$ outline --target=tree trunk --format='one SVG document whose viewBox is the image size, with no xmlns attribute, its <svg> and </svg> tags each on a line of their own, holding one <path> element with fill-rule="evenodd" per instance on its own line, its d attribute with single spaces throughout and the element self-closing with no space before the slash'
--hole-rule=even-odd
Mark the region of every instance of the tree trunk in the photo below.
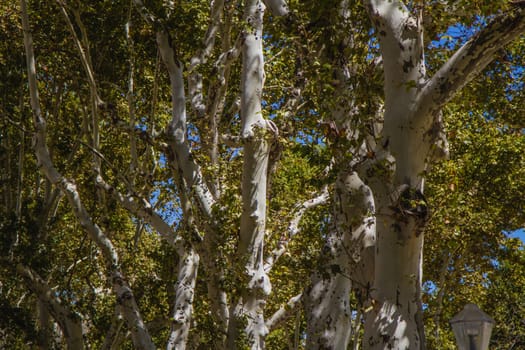
<svg viewBox="0 0 525 350">
<path fill-rule="evenodd" d="M 276 132 L 275 125 L 263 118 L 261 105 L 264 80 L 264 68 L 262 28 L 265 6 L 261 0 L 251 0 L 246 3 L 244 18 L 249 28 L 243 33 L 242 62 L 241 100 L 241 137 L 243 141 L 244 153 L 242 187 L 242 199 L 243 203 L 240 227 L 240 237 L 237 254 L 239 279 L 242 286 L 240 298 L 235 306 L 234 317 L 230 322 L 228 348 L 235 348 L 241 344 L 239 329 L 244 326 L 244 335 L 249 347 L 253 349 L 264 349 L 264 340 L 268 332 L 264 319 L 263 312 L 267 297 L 271 290 L 270 280 L 264 268 L 264 244 L 266 221 L 267 177 L 269 153 L 269 141 L 275 136 L 271 134 Z"/>
<path fill-rule="evenodd" d="M 374 200 L 370 188 L 366 186 L 355 172 L 343 172 L 339 175 L 336 185 L 334 204 L 334 220 L 335 226 L 330 232 L 320 258 L 321 265 L 318 271 L 314 272 L 311 285 L 307 290 L 305 301 L 305 309 L 307 321 L 307 349 L 346 349 L 351 335 L 352 322 L 349 296 L 352 289 L 359 289 L 362 295 L 367 295 L 371 285 L 374 268 L 373 251 L 375 236 L 375 220 L 373 216 L 375 209 Z"/>
<path fill-rule="evenodd" d="M 412 109 L 425 75 L 421 18 L 413 17 L 401 1 L 370 1 L 370 13 L 379 35 L 385 75 L 385 110 L 381 144 L 375 154 L 383 152 L 393 157 L 392 169 L 383 169 L 383 174 L 374 174 L 385 178 L 383 182 L 373 187 L 377 206 L 377 237 L 375 253 L 375 268 L 373 292 L 374 306 L 365 323 L 364 349 L 420 349 L 424 347 L 423 330 L 419 320 L 423 239 L 422 230 L 427 220 L 427 209 L 423 191 L 423 181 L 422 176 L 433 140 L 426 137 L 431 127 L 432 117 L 414 118 Z"/>
<path fill-rule="evenodd" d="M 374 308 L 367 318 L 365 328 L 364 349 L 425 349 L 425 343 L 422 319 L 421 292 L 423 237 L 422 233 L 428 217 L 428 208 L 423 194 L 424 184 L 423 174 L 434 162 L 447 155 L 447 144 L 441 118 L 441 108 L 449 100 L 493 59 L 497 50 L 520 34 L 525 27 L 525 10 L 521 6 L 498 16 L 457 51 L 432 78 L 428 79 L 425 72 L 422 12 L 414 14 L 400 0 L 368 0 L 367 5 L 379 39 L 384 69 L 385 115 L 381 141 L 375 151 L 375 165 L 369 168 L 369 174 L 377 178 L 371 182 L 377 205 L 377 238 L 375 260 L 375 278 L 373 292 Z"/>
<path fill-rule="evenodd" d="M 189 331 L 191 324 L 192 309 L 195 285 L 196 281 L 199 261 L 199 255 L 190 247 L 182 246 L 179 250 L 179 261 L 177 282 L 175 288 L 175 302 L 171 330 L 167 346 L 168 350 L 176 349 L 177 350 L 182 350 L 186 349 Z"/>
</svg>

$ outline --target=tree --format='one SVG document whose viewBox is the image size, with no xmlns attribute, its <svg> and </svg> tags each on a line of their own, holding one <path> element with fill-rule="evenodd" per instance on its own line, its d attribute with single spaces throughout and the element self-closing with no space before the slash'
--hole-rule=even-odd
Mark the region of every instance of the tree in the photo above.
<svg viewBox="0 0 525 350">
<path fill-rule="evenodd" d="M 396 348 L 420 348 L 425 344 L 420 305 L 423 229 L 427 220 L 428 210 L 423 191 L 423 172 L 447 151 L 441 113 L 442 106 L 448 101 L 493 59 L 499 49 L 522 33 L 523 27 L 522 8 L 518 7 L 509 13 L 495 19 L 461 47 L 431 77 L 427 78 L 423 52 L 424 48 L 422 17 L 415 16 L 400 2 L 369 1 L 368 5 L 370 14 L 378 32 L 385 74 L 385 109 L 383 129 L 381 139 L 383 151 L 395 161 L 385 159 L 391 165 L 395 165 L 377 188 L 373 188 L 378 214 L 374 290 L 377 305 L 368 316 L 363 340 L 372 348 L 383 348 L 387 345 Z"/>
<path fill-rule="evenodd" d="M 302 2 L 274 0 L 221 1 L 33 2 L 20 1 L 20 8 L 9 2 L 0 25 L 22 51 L 23 35 L 26 63 L 1 51 L 8 79 L 2 83 L 3 147 L 2 230 L 7 238 L 2 246 L 2 308 L 8 316 L 0 325 L 16 346 L 32 343 L 46 349 L 63 343 L 69 348 L 151 348 L 165 343 L 168 349 L 200 348 L 274 348 L 342 349 L 362 343 L 364 349 L 425 349 L 424 323 L 433 331 L 428 344 L 451 336 L 438 331 L 452 309 L 443 307 L 445 268 L 454 266 L 457 296 L 466 288 L 458 270 L 481 266 L 494 273 L 488 295 L 505 293 L 501 273 L 516 270 L 514 249 L 501 248 L 501 231 L 523 225 L 520 209 L 509 211 L 515 200 L 502 200 L 508 187 L 520 199 L 522 183 L 507 179 L 520 176 L 520 120 L 509 120 L 513 129 L 502 132 L 482 114 L 520 106 L 503 93 L 484 105 L 482 79 L 511 79 L 499 68 L 503 47 L 517 41 L 506 61 L 519 62 L 525 10 L 521 3 L 464 3 L 465 12 L 446 17 L 454 2 L 350 1 Z M 474 12 L 480 16 L 478 32 L 451 51 L 427 49 L 430 39 L 458 21 L 470 26 Z M 442 289 L 423 290 L 423 236 L 431 232 L 428 281 Z M 456 226 L 470 232 L 485 214 L 484 234 L 457 245 Z M 481 184 L 499 178 L 500 194 L 476 216 L 476 208 L 493 194 Z M 471 158 L 474 149 L 464 146 L 466 138 L 483 147 L 488 157 Z M 450 173 L 465 183 L 461 190 L 445 193 L 452 183 Z M 453 159 L 443 162 L 449 148 L 445 124 L 452 133 Z M 461 90 L 478 75 L 476 94 Z M 475 247 L 488 255 L 479 261 L 468 252 Z M 496 165 L 485 172 L 476 171 L 487 161 Z M 510 330 L 502 330 L 498 339 L 507 343 Z M 519 292 L 508 292 L 507 301 L 519 300 Z M 478 284 L 484 281 L 483 271 L 471 277 Z M 517 165 L 506 170 L 498 158 Z M 471 202 L 458 198 L 471 191 Z M 462 93 L 466 102 L 452 99 Z M 425 194 L 425 179 L 432 181 Z"/>
</svg>

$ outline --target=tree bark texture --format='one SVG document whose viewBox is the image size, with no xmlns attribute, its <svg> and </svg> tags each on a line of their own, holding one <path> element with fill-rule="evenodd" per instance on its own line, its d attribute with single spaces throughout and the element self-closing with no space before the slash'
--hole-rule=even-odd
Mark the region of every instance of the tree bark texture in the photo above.
<svg viewBox="0 0 525 350">
<path fill-rule="evenodd" d="M 168 342 L 167 349 L 184 350 L 186 348 L 191 322 L 194 293 L 199 261 L 199 255 L 190 247 L 181 246 L 179 250 L 179 255 L 180 259 L 178 269 L 178 276 L 175 288 L 175 303 L 173 312 L 171 330 Z"/>
<path fill-rule="evenodd" d="M 266 221 L 267 179 L 269 152 L 269 143 L 277 131 L 272 123 L 264 119 L 262 115 L 262 96 L 264 81 L 263 35 L 262 29 L 265 6 L 261 0 L 250 0 L 245 3 L 244 18 L 248 28 L 243 32 L 241 94 L 241 138 L 243 142 L 244 150 L 242 188 L 242 211 L 240 227 L 240 238 L 238 246 L 238 271 L 242 290 L 240 298 L 235 307 L 234 315 L 235 319 L 230 321 L 229 335 L 230 339 L 229 346 L 238 346 L 231 342 L 238 340 L 239 327 L 244 327 L 244 331 L 248 345 L 252 349 L 264 349 L 264 339 L 268 332 L 264 319 L 264 311 L 265 301 L 271 290 L 270 280 L 264 268 L 264 245 Z"/>
<path fill-rule="evenodd" d="M 351 335 L 352 311 L 349 298 L 352 289 L 359 290 L 359 294 L 366 298 L 373 282 L 375 230 L 375 205 L 372 193 L 355 172 L 341 172 L 336 182 L 334 201 L 334 226 L 329 233 L 321 255 L 319 270 L 313 274 L 311 286 L 306 290 L 305 307 L 307 326 L 307 349 L 346 349 Z"/>
<path fill-rule="evenodd" d="M 420 13 L 412 14 L 402 1 L 371 0 L 366 3 L 379 40 L 384 69 L 384 86 L 385 102 L 384 125 L 380 142 L 375 154 L 385 156 L 375 160 L 376 164 L 368 170 L 368 174 L 384 181 L 371 180 L 377 207 L 377 237 L 375 259 L 375 277 L 372 295 L 374 302 L 374 308 L 367 318 L 365 326 L 364 349 L 425 349 L 425 342 L 421 312 L 421 284 L 422 274 L 423 232 L 429 213 L 424 195 L 424 172 L 437 160 L 447 155 L 447 143 L 441 119 L 441 108 L 449 100 L 482 69 L 494 59 L 494 53 L 522 32 L 525 26 L 522 7 L 498 16 L 456 52 L 431 79 L 427 78 L 425 69 L 422 19 Z"/>
</svg>

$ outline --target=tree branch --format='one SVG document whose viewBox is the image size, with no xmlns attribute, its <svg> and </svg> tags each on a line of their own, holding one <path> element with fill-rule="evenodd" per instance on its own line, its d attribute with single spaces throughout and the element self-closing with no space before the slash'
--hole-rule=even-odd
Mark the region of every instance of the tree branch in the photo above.
<svg viewBox="0 0 525 350">
<path fill-rule="evenodd" d="M 104 341 L 101 347 L 101 350 L 112 350 L 120 348 L 122 341 L 123 336 L 122 332 L 122 328 L 124 324 L 124 320 L 122 318 L 120 311 L 120 307 L 116 304 L 114 313 L 112 318 L 110 327 L 106 334 Z"/>
<path fill-rule="evenodd" d="M 162 237 L 166 242 L 172 246 L 176 246 L 180 239 L 170 225 L 169 225 L 155 212 L 153 207 L 149 201 L 139 196 L 135 193 L 131 193 L 127 195 L 124 195 L 115 188 L 107 183 L 100 174 L 97 177 L 97 184 L 110 194 L 127 210 L 143 220 L 154 228 Z"/>
<path fill-rule="evenodd" d="M 187 140 L 186 130 L 187 126 L 186 116 L 184 84 L 182 70 L 182 64 L 175 56 L 175 52 L 171 44 L 167 31 L 159 31 L 157 34 L 157 42 L 163 60 L 168 70 L 171 84 L 172 104 L 172 119 L 169 126 L 168 134 L 171 139 L 170 143 L 170 147 L 176 164 L 175 168 L 180 169 L 185 180 L 189 187 L 194 190 L 200 205 L 201 210 L 207 218 L 213 218 L 212 207 L 214 200 L 206 184 L 201 172 L 200 168 L 193 158 Z"/>
<path fill-rule="evenodd" d="M 321 194 L 314 198 L 312 198 L 296 206 L 296 211 L 292 219 L 289 224 L 288 229 L 288 236 L 286 237 L 283 236 L 279 242 L 276 248 L 267 259 L 264 268 L 267 274 L 269 273 L 273 267 L 275 263 L 286 251 L 289 243 L 294 237 L 294 236 L 300 232 L 299 224 L 303 216 L 307 210 L 323 204 L 327 202 L 329 198 L 329 194 L 327 185 L 323 189 Z"/>
<path fill-rule="evenodd" d="M 172 118 L 168 128 L 169 146 L 168 159 L 172 168 L 181 174 L 181 196 L 187 196 L 183 191 L 195 198 L 205 219 L 204 223 L 208 228 L 204 245 L 206 255 L 203 255 L 204 263 L 213 277 L 208 284 L 208 292 L 212 298 L 212 307 L 218 314 L 216 319 L 220 325 L 220 332 L 226 332 L 229 317 L 226 294 L 221 286 L 225 274 L 222 267 L 214 260 L 217 256 L 217 244 L 216 219 L 212 209 L 216 201 L 211 192 L 205 180 L 200 167 L 193 157 L 187 138 L 186 101 L 181 63 L 176 56 L 173 44 L 166 30 L 158 30 L 156 36 L 161 57 L 168 71 L 171 85 L 172 107 Z M 188 216 L 189 210 L 184 213 L 191 230 L 193 224 Z M 189 202 L 187 197 L 181 202 Z"/>
<path fill-rule="evenodd" d="M 196 282 L 199 263 L 199 255 L 190 247 L 185 247 L 181 246 L 179 250 L 180 260 L 179 261 L 177 282 L 175 288 L 176 295 L 170 334 L 167 347 L 168 350 L 174 349 L 181 350 L 185 350 L 191 323 L 194 292 Z"/>
<path fill-rule="evenodd" d="M 134 3 L 137 9 L 144 20 L 150 25 L 154 26 L 158 23 L 158 19 L 148 10 L 142 1 L 143 0 L 133 0 Z"/>
<path fill-rule="evenodd" d="M 84 345 L 82 330 L 81 320 L 80 316 L 64 305 L 53 290 L 49 286 L 38 274 L 22 264 L 18 264 L 16 268 L 18 273 L 23 277 L 27 285 L 32 292 L 35 293 L 39 300 L 45 304 L 50 313 L 61 328 L 67 343 L 68 349 L 83 349 Z"/>
<path fill-rule="evenodd" d="M 190 65 L 189 69 L 190 73 L 188 86 L 191 104 L 198 117 L 203 117 L 206 110 L 206 106 L 203 101 L 202 82 L 202 76 L 198 71 L 198 67 L 206 62 L 215 45 L 216 35 L 220 27 L 220 23 L 224 2 L 223 0 L 216 0 L 211 2 L 210 17 L 210 22 L 203 42 L 204 47 L 195 54 L 190 60 Z"/>
<path fill-rule="evenodd" d="M 266 297 L 271 293 L 271 286 L 269 278 L 265 271 L 263 258 L 266 221 L 267 181 L 270 133 L 277 131 L 272 123 L 266 120 L 262 114 L 262 94 L 264 83 L 263 29 L 263 19 L 265 7 L 261 0 L 251 0 L 246 2 L 243 19 L 247 23 L 243 35 L 241 86 L 241 138 L 244 144 L 243 164 L 241 189 L 242 201 L 242 213 L 240 221 L 240 237 L 237 250 L 238 262 L 236 269 L 239 273 L 237 277 L 241 282 L 241 296 L 235 305 L 234 318 L 230 319 L 228 334 L 228 347 L 233 347 L 237 340 L 240 327 L 245 324 L 244 332 L 248 340 L 250 350 L 256 350 L 264 348 L 264 339 L 268 331 L 265 324 L 263 310 Z"/>
<path fill-rule="evenodd" d="M 66 196 L 77 218 L 83 228 L 97 245 L 103 255 L 107 269 L 107 273 L 118 302 L 122 306 L 124 317 L 132 334 L 134 345 L 140 349 L 154 349 L 155 347 L 143 322 L 131 289 L 120 271 L 117 251 L 107 236 L 91 219 L 82 202 L 74 181 L 67 179 L 55 168 L 46 144 L 46 121 L 43 117 L 41 112 L 37 86 L 36 69 L 32 37 L 30 30 L 26 4 L 25 0 L 21 0 L 22 18 L 27 69 L 31 104 L 35 129 L 34 146 L 38 166 L 52 184 L 57 186 Z"/>
<path fill-rule="evenodd" d="M 269 8 L 272 14 L 276 16 L 284 16 L 289 14 L 289 9 L 287 4 L 285 0 L 264 0 L 265 5 Z"/>
<path fill-rule="evenodd" d="M 289 318 L 292 313 L 299 307 L 303 299 L 303 295 L 304 294 L 300 293 L 289 300 L 285 305 L 280 308 L 266 321 L 266 325 L 270 331 L 274 330 L 276 328 L 284 321 Z"/>
<path fill-rule="evenodd" d="M 417 105 L 416 116 L 425 115 L 437 111 L 469 82 L 494 59 L 498 51 L 525 31 L 525 7 L 515 7 L 508 12 L 497 16 L 484 28 L 479 31 L 474 37 L 469 40 L 460 48 L 455 53 L 426 84 L 420 93 Z"/>
</svg>

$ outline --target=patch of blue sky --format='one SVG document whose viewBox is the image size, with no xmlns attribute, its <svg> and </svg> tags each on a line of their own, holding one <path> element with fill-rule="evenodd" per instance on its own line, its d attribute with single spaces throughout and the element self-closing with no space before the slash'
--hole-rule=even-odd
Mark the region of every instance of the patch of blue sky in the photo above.
<svg viewBox="0 0 525 350">
<path fill-rule="evenodd" d="M 521 228 L 511 231 L 504 231 L 507 237 L 512 238 L 517 238 L 521 240 L 523 242 L 525 242 L 525 228 Z"/>
<path fill-rule="evenodd" d="M 164 206 L 159 210 L 159 214 L 168 225 L 178 227 L 181 222 L 183 218 L 183 216 L 182 209 L 178 207 L 173 207 L 172 205 L 170 209 L 169 206 Z"/>
<path fill-rule="evenodd" d="M 379 42 L 377 38 L 374 34 L 375 34 L 375 30 L 373 28 L 369 30 L 369 34 L 368 47 L 369 49 L 366 58 L 367 61 L 372 61 L 377 57 L 379 56 L 379 51 L 380 47 L 379 46 Z"/>
<path fill-rule="evenodd" d="M 177 226 L 182 219 L 182 212 L 179 201 L 177 195 L 169 196 L 174 199 L 164 203 L 159 203 L 160 194 L 167 192 L 173 192 L 174 183 L 173 179 L 169 179 L 166 181 L 159 181 L 154 184 L 158 187 L 150 194 L 150 202 L 155 209 L 156 207 L 156 212 L 161 216 L 166 223 Z"/>
<path fill-rule="evenodd" d="M 477 16 L 475 20 L 473 25 L 469 26 L 459 23 L 452 25 L 443 33 L 439 35 L 437 40 L 432 40 L 428 48 L 444 48 L 450 50 L 454 49 L 464 44 L 475 34 L 484 26 L 485 26 L 487 22 L 486 18 L 481 17 Z"/>
<path fill-rule="evenodd" d="M 229 160 L 231 161 L 240 156 L 241 156 L 242 152 L 242 147 L 228 147 L 228 151 L 230 155 Z"/>
<path fill-rule="evenodd" d="M 159 165 L 161 168 L 165 168 L 167 163 L 167 159 L 165 154 L 163 153 L 161 153 L 159 157 Z"/>
<path fill-rule="evenodd" d="M 190 142 L 191 146 L 196 149 L 200 148 L 200 140 L 201 140 L 197 127 L 190 123 L 188 123 L 187 128 L 187 137 Z"/>
<path fill-rule="evenodd" d="M 513 63 L 510 67 L 510 76 L 514 83 L 508 85 L 506 88 L 506 92 L 508 99 L 512 101 L 514 93 L 522 91 L 525 87 L 525 67 L 522 65 L 515 65 Z"/>
<path fill-rule="evenodd" d="M 268 106 L 272 109 L 270 110 L 279 110 L 283 104 L 284 102 L 284 97 L 281 97 L 280 99 L 271 103 L 270 103 L 265 99 L 264 98 L 261 102 L 262 107 L 264 108 Z"/>
<path fill-rule="evenodd" d="M 426 293 L 431 294 L 433 294 L 436 290 L 437 292 L 437 285 L 433 282 L 434 281 L 428 280 L 423 283 L 423 289 Z"/>
<path fill-rule="evenodd" d="M 296 138 L 295 136 L 295 140 L 297 143 L 304 144 L 311 144 L 318 140 L 317 139 L 317 138 L 310 134 L 308 134 L 303 131 L 298 131 Z"/>
<path fill-rule="evenodd" d="M 142 131 L 147 131 L 148 129 L 148 127 L 147 122 L 148 122 L 146 117 L 142 117 L 139 124 L 135 126 L 137 128 Z"/>
</svg>

